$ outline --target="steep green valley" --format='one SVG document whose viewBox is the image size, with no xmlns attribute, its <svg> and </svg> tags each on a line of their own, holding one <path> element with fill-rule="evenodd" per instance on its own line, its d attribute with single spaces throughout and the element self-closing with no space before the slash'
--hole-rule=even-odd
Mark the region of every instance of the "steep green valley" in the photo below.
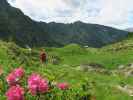
<svg viewBox="0 0 133 100">
<path fill-rule="evenodd" d="M 52 92 L 50 93 L 54 96 L 54 99 L 50 98 L 47 94 L 46 97 L 47 97 L 51 100 L 88 100 L 92 100 L 96 97 L 96 100 L 133 100 L 132 93 L 127 92 L 129 91 L 133 91 L 131 88 L 133 83 L 132 74 L 132 73 L 128 74 L 125 72 L 129 72 L 132 70 L 133 56 L 133 51 L 132 36 L 129 37 L 129 38 L 118 43 L 98 49 L 94 48 L 81 47 L 81 46 L 74 44 L 68 45 L 64 47 L 60 48 L 51 48 L 47 47 L 39 48 L 32 48 L 31 52 L 30 53 L 28 49 L 19 47 L 13 43 L 8 43 L 1 41 L 0 44 L 0 58 L 1 66 L 3 70 L 3 73 L 1 77 L 1 88 L 0 96 L 1 100 L 5 100 L 5 90 L 6 92 L 8 86 L 6 82 L 2 80 L 5 80 L 5 76 L 12 70 L 17 67 L 22 66 L 25 70 L 26 75 L 29 75 L 34 72 L 38 73 L 45 77 L 52 82 L 67 82 L 71 85 L 70 86 L 71 89 L 66 91 L 64 95 L 58 90 L 54 90 L 57 91 L 56 93 Z M 41 49 L 45 49 L 48 55 L 48 61 L 46 65 L 45 64 L 41 64 L 39 60 L 39 53 Z M 31 97 L 29 93 L 26 96 L 27 100 L 36 100 L 36 97 Z M 126 90 L 124 90 L 126 85 L 127 86 L 131 87 L 130 88 Z M 28 85 L 25 83 L 23 83 L 24 87 Z M 76 99 L 74 95 L 77 95 L 77 99 Z M 46 96 L 42 96 L 43 99 Z M 56 96 L 56 95 L 60 95 L 61 96 Z M 89 95 L 88 97 L 87 99 L 87 95 Z M 85 98 L 86 96 L 86 99 L 82 99 Z"/>
</svg>

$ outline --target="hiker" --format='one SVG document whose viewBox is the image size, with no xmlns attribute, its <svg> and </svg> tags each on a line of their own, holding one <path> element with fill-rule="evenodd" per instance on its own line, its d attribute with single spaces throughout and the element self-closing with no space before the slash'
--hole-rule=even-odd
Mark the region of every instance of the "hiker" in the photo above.
<svg viewBox="0 0 133 100">
<path fill-rule="evenodd" d="M 46 52 L 43 50 L 41 50 L 40 56 L 40 60 L 42 63 L 46 63 L 47 57 Z"/>
</svg>

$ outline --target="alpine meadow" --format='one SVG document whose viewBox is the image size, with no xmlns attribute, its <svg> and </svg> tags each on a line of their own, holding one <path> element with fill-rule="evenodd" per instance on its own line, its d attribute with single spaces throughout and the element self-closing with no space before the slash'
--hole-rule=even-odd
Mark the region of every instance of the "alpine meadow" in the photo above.
<svg viewBox="0 0 133 100">
<path fill-rule="evenodd" d="M 125 23 L 125 28 L 118 28 L 123 26 L 117 22 L 118 18 L 115 22 L 107 21 L 112 23 L 111 24 L 107 24 L 103 22 L 99 23 L 100 21 L 92 20 L 91 19 L 98 16 L 101 21 L 100 16 L 96 14 L 102 12 L 102 7 L 100 11 L 98 10 L 99 4 L 103 5 L 106 7 L 103 2 L 104 0 L 93 0 L 95 1 L 87 0 L 80 1 L 78 0 L 40 0 L 36 1 L 32 0 L 0 0 L 0 100 L 133 100 L 133 36 L 132 19 L 128 25 Z M 117 0 L 121 5 L 118 13 L 127 10 L 122 6 L 123 2 L 128 5 L 133 2 L 129 0 Z M 87 12 L 91 12 L 91 7 L 94 11 L 91 17 L 88 15 L 88 20 L 83 17 L 87 14 Z M 106 13 L 109 14 L 114 14 L 112 9 L 119 10 L 111 5 L 110 11 L 107 7 L 107 12 L 112 11 L 112 13 Z M 69 20 L 74 20 L 76 21 L 65 22 L 64 20 L 67 16 Z M 47 22 L 47 18 L 48 14 L 51 19 Z M 40 12 L 35 13 L 38 7 Z M 110 0 L 110 3 L 114 4 L 113 1 L 115 0 Z M 33 18 L 40 18 L 39 21 Z M 91 4 L 98 7 L 92 7 Z M 108 19 L 106 16 L 102 19 Z M 88 9 L 86 11 L 85 4 Z M 58 6 L 63 8 L 58 9 L 58 7 Z M 115 19 L 114 15 L 111 16 Z M 59 14 L 58 10 L 61 12 Z M 76 19 L 77 17 L 80 19 Z M 31 16 L 27 15 L 30 14 Z"/>
</svg>

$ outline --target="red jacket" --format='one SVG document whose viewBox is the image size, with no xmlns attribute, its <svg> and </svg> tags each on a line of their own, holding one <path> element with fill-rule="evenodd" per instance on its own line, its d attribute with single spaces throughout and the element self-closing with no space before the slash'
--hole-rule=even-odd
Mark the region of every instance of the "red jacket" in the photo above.
<svg viewBox="0 0 133 100">
<path fill-rule="evenodd" d="M 40 58 L 41 62 L 46 62 L 46 53 L 45 52 L 41 52 L 40 54 Z"/>
</svg>

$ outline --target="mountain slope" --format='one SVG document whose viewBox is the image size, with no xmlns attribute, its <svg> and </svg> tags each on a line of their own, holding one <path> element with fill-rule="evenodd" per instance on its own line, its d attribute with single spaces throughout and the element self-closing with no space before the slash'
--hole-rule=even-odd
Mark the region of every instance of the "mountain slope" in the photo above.
<svg viewBox="0 0 133 100">
<path fill-rule="evenodd" d="M 0 35 L 5 35 L 6 39 L 9 38 L 7 39 L 12 39 L 21 45 L 26 44 L 32 45 L 32 43 L 34 39 L 34 44 L 40 45 L 39 44 L 40 41 L 45 41 L 46 44 L 49 40 L 46 40 L 46 37 L 43 36 L 46 35 L 48 39 L 48 36 L 44 31 L 38 24 L 38 23 L 32 20 L 27 16 L 26 16 L 18 9 L 12 7 L 8 4 L 6 0 L 1 0 L 0 7 L 0 33 L 3 33 Z M 36 37 L 38 38 L 35 38 Z"/>
<path fill-rule="evenodd" d="M 129 28 L 125 29 L 125 30 L 129 32 L 133 32 L 133 28 Z"/>
<path fill-rule="evenodd" d="M 122 39 L 127 36 L 128 33 L 124 31 L 119 30 L 112 28 L 100 25 L 83 23 L 79 21 L 71 24 L 66 24 L 58 23 L 50 22 L 52 23 L 37 22 L 32 20 L 27 16 L 22 13 L 19 9 L 12 7 L 8 4 L 6 0 L 1 0 L 0 7 L 0 38 L 6 40 L 12 40 L 16 42 L 18 44 L 22 46 L 26 45 L 35 46 L 61 46 L 72 43 L 76 43 L 82 45 L 86 45 L 94 47 L 99 47 L 112 43 L 116 42 Z"/>
<path fill-rule="evenodd" d="M 128 50 L 132 50 L 133 48 L 133 33 L 131 32 L 129 33 L 128 34 L 127 38 L 123 39 L 123 40 L 113 44 L 103 47 L 105 49 L 112 51 L 122 51 L 120 52 L 124 51 L 128 52 Z"/>
<path fill-rule="evenodd" d="M 54 23 L 48 23 L 48 28 L 50 29 L 46 29 L 49 31 L 47 32 L 54 33 L 50 35 L 52 35 L 56 34 L 55 39 L 58 42 L 60 42 L 64 44 L 73 43 L 77 43 L 83 45 L 88 45 L 94 47 L 100 47 L 104 45 L 112 43 L 117 41 L 120 40 L 127 35 L 127 33 L 123 31 L 114 29 L 113 28 L 100 25 L 95 24 L 91 24 L 83 23 L 79 21 L 71 24 L 66 24 L 56 23 L 52 22 Z M 62 40 L 58 40 L 59 37 Z"/>
</svg>

